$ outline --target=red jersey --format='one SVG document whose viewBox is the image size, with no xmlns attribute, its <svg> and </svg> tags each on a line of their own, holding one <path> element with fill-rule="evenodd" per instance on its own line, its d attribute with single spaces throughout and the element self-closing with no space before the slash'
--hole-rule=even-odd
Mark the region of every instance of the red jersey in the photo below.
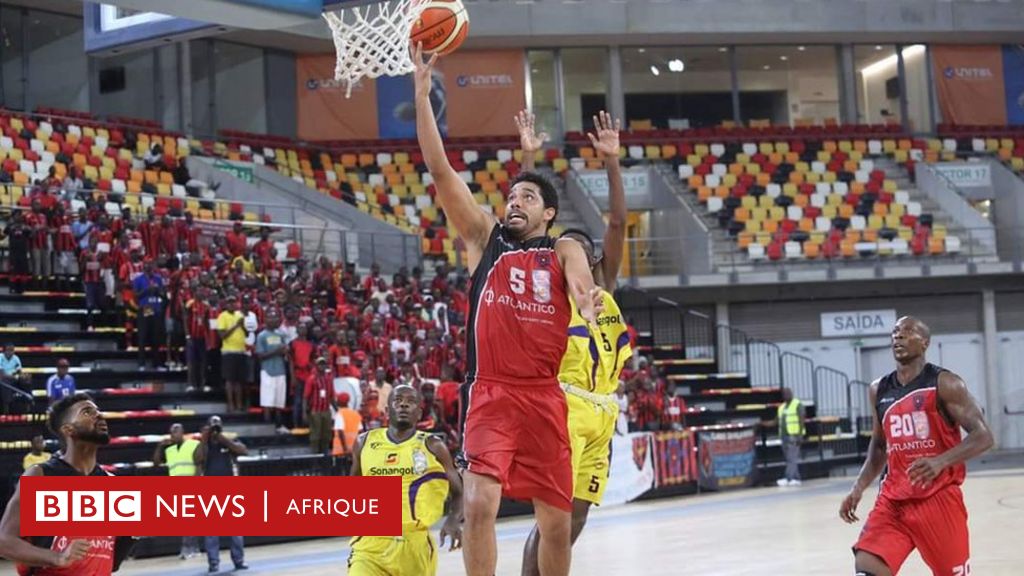
<svg viewBox="0 0 1024 576">
<path fill-rule="evenodd" d="M 310 412 L 325 412 L 330 410 L 331 403 L 331 399 L 333 395 L 333 378 L 330 373 L 318 372 L 314 372 L 306 381 L 304 392 L 304 397 Z"/>
<path fill-rule="evenodd" d="M 680 396 L 668 396 L 664 403 L 664 421 L 673 424 L 683 425 L 684 424 L 687 407 L 685 400 Z"/>
<path fill-rule="evenodd" d="M 247 245 L 247 238 L 244 232 L 236 234 L 233 230 L 225 233 L 226 246 L 232 259 L 244 255 Z"/>
<path fill-rule="evenodd" d="M 198 299 L 194 299 L 187 303 L 186 307 L 189 311 L 189 322 L 187 328 L 188 334 L 191 338 L 205 340 L 208 328 L 208 318 L 207 313 L 208 305 Z"/>
<path fill-rule="evenodd" d="M 307 340 L 297 339 L 291 342 L 290 347 L 290 357 L 293 363 L 293 368 L 297 379 L 304 381 L 309 376 L 313 369 L 313 357 L 314 347 L 313 343 Z"/>
<path fill-rule="evenodd" d="M 940 407 L 938 395 L 938 377 L 945 369 L 928 363 L 914 380 L 904 385 L 898 383 L 896 371 L 881 379 L 877 392 L 875 408 L 886 438 L 888 472 L 881 484 L 880 495 L 893 500 L 917 500 L 927 498 L 949 486 L 963 484 L 966 469 L 963 463 L 945 469 L 938 477 L 925 488 L 916 487 L 911 484 L 907 472 L 912 463 L 919 458 L 938 456 L 961 443 L 961 434 L 957 425 L 951 422 Z"/>
<path fill-rule="evenodd" d="M 55 227 L 56 231 L 54 238 L 54 247 L 57 252 L 73 252 L 76 248 L 76 244 L 71 226 L 71 220 L 66 216 L 55 216 L 52 221 L 52 225 Z"/>
<path fill-rule="evenodd" d="M 49 232 L 48 224 L 46 214 L 39 212 L 34 212 L 26 215 L 24 221 L 32 230 L 32 249 L 46 249 Z"/>
<path fill-rule="evenodd" d="M 146 254 L 150 256 L 154 256 L 158 254 L 160 241 L 160 228 L 158 223 L 154 220 L 147 220 L 140 223 L 137 229 L 141 236 Z"/>
<path fill-rule="evenodd" d="M 188 225 L 185 220 L 177 220 L 176 225 L 179 241 L 184 241 L 186 247 L 186 251 L 190 253 L 199 251 L 199 243 L 200 229 L 194 224 Z"/>
<path fill-rule="evenodd" d="M 480 262 L 472 277 L 471 309 L 467 324 L 468 359 L 467 380 L 486 379 L 517 386 L 556 385 L 560 364 L 566 348 L 570 310 L 564 274 L 555 251 L 555 239 L 545 236 L 522 242 L 513 239 L 502 225 L 495 225 Z"/>
<path fill-rule="evenodd" d="M 178 251 L 178 234 L 176 228 L 173 226 L 160 226 L 160 241 L 159 245 L 160 253 L 168 256 L 176 254 Z"/>
<path fill-rule="evenodd" d="M 97 283 L 101 282 L 101 270 L 104 266 L 104 262 L 108 259 L 102 253 L 98 253 L 90 250 L 86 250 L 81 253 L 80 260 L 80 268 L 83 281 L 87 283 Z"/>
</svg>

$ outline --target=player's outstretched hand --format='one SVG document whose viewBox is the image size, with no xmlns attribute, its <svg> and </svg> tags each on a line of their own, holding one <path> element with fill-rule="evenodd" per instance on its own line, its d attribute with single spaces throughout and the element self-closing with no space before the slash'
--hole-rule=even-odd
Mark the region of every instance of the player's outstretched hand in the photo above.
<svg viewBox="0 0 1024 576">
<path fill-rule="evenodd" d="M 855 487 L 845 498 L 842 503 L 839 512 L 839 517 L 849 524 L 860 521 L 856 514 L 856 509 L 862 497 L 862 492 Z"/>
<path fill-rule="evenodd" d="M 593 326 L 597 327 L 597 319 L 604 310 L 604 301 L 601 288 L 595 285 L 578 304 L 580 314 L 587 322 Z"/>
<path fill-rule="evenodd" d="M 443 549 L 447 536 L 450 540 L 449 552 L 462 548 L 462 528 L 459 519 L 449 516 L 445 522 L 440 532 L 439 539 L 439 547 Z"/>
<path fill-rule="evenodd" d="M 937 457 L 923 457 L 914 461 L 908 469 L 908 477 L 912 485 L 923 488 L 927 488 L 939 475 L 945 467 Z"/>
<path fill-rule="evenodd" d="M 529 153 L 534 153 L 542 148 L 543 144 L 549 139 L 549 135 L 543 131 L 538 135 L 535 131 L 535 115 L 531 112 L 527 110 L 523 110 L 515 115 L 514 120 L 520 136 L 521 142 L 521 148 L 524 154 Z"/>
<path fill-rule="evenodd" d="M 432 86 L 432 69 L 438 58 L 438 53 L 431 54 L 429 60 L 425 61 L 421 42 L 411 46 L 412 60 L 414 67 L 414 73 L 415 95 L 418 98 L 429 98 L 429 94 Z"/>
<path fill-rule="evenodd" d="M 90 544 L 88 540 L 80 539 L 76 539 L 71 541 L 65 549 L 58 554 L 57 567 L 68 567 L 83 559 L 89 550 Z"/>
<path fill-rule="evenodd" d="M 613 119 L 611 115 L 604 110 L 597 114 L 593 118 L 596 133 L 588 133 L 587 135 L 596 151 L 604 158 L 618 158 L 620 149 L 619 133 L 621 128 L 621 119 Z"/>
</svg>

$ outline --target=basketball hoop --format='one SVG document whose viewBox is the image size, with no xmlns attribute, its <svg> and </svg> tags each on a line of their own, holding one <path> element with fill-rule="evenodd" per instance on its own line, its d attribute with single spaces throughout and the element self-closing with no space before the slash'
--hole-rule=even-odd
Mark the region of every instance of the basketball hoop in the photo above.
<svg viewBox="0 0 1024 576">
<path fill-rule="evenodd" d="M 352 88 L 361 78 L 375 78 L 386 75 L 399 76 L 411 73 L 414 69 L 409 50 L 411 28 L 423 9 L 421 0 L 391 0 L 373 4 L 334 10 L 325 13 L 324 17 L 331 29 L 337 53 L 335 80 L 346 83 L 346 97 L 350 96 Z"/>
</svg>

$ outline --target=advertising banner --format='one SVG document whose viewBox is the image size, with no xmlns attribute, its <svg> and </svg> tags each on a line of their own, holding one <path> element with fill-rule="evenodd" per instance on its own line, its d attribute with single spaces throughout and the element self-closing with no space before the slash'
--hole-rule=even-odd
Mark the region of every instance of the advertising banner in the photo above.
<svg viewBox="0 0 1024 576">
<path fill-rule="evenodd" d="M 1005 124 L 1007 120 L 1006 88 L 1004 84 L 1003 48 L 999 46 L 934 45 L 931 49 L 934 66 L 934 74 L 942 115 L 945 122 L 954 124 L 997 125 Z"/>
<path fill-rule="evenodd" d="M 503 135 L 516 134 L 513 116 L 525 107 L 525 73 L 524 52 L 520 50 L 492 50 L 456 52 L 441 58 L 438 67 L 443 76 L 448 132 L 456 137 Z"/>
<path fill-rule="evenodd" d="M 752 486 L 754 480 L 755 468 L 755 444 L 756 436 L 754 428 L 739 430 L 717 432 L 713 431 L 699 433 L 700 487 L 709 490 L 718 490 Z"/>
<path fill-rule="evenodd" d="M 670 431 L 654 433 L 656 481 L 654 486 L 659 487 L 689 483 L 698 480 L 697 461 L 692 432 L 687 431 Z"/>
<path fill-rule="evenodd" d="M 1024 45 L 1017 44 L 1003 46 L 1003 57 L 1006 107 L 1008 123 L 1012 125 L 1024 125 Z"/>
<path fill-rule="evenodd" d="M 297 137 L 306 141 L 329 140 L 379 139 L 377 107 L 377 82 L 365 79 L 353 86 L 350 97 L 346 99 L 346 84 L 334 80 L 336 57 L 332 54 L 319 55 L 301 55 L 296 58 L 297 76 Z"/>
<path fill-rule="evenodd" d="M 654 486 L 655 476 L 653 458 L 652 433 L 632 433 L 627 435 L 617 435 L 613 437 L 611 453 L 610 475 L 603 499 L 602 506 L 621 504 L 634 500 Z"/>
</svg>

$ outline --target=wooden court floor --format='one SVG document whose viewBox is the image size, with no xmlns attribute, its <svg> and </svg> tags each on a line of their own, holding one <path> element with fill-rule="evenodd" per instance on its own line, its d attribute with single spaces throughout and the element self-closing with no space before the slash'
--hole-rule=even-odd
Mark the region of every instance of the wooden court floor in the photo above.
<svg viewBox="0 0 1024 576">
<path fill-rule="evenodd" d="M 573 575 L 653 576 L 658 575 L 852 575 L 852 555 L 848 549 L 857 536 L 861 525 L 848 526 L 839 520 L 836 511 L 852 480 L 844 478 L 808 482 L 799 488 L 764 488 L 730 493 L 647 502 L 594 511 L 590 524 L 574 550 Z M 970 519 L 973 573 L 980 576 L 1024 575 L 1024 468 L 971 472 L 964 488 Z M 247 549 L 248 574 L 301 575 L 344 574 L 348 550 L 345 538 Z M 513 519 L 499 524 L 499 576 L 519 574 L 521 547 L 531 525 L 527 519 Z M 163 559 L 135 561 L 126 564 L 119 574 L 185 576 L 205 574 L 205 556 L 189 560 Z M 441 552 L 439 575 L 463 574 L 460 553 Z M 915 552 L 900 573 L 911 576 L 930 575 Z M 875 492 L 867 492 L 859 510 L 863 521 L 874 501 Z M 222 551 L 222 566 L 231 567 L 226 551 Z M 0 573 L 10 573 L 9 566 L 0 566 Z"/>
</svg>

